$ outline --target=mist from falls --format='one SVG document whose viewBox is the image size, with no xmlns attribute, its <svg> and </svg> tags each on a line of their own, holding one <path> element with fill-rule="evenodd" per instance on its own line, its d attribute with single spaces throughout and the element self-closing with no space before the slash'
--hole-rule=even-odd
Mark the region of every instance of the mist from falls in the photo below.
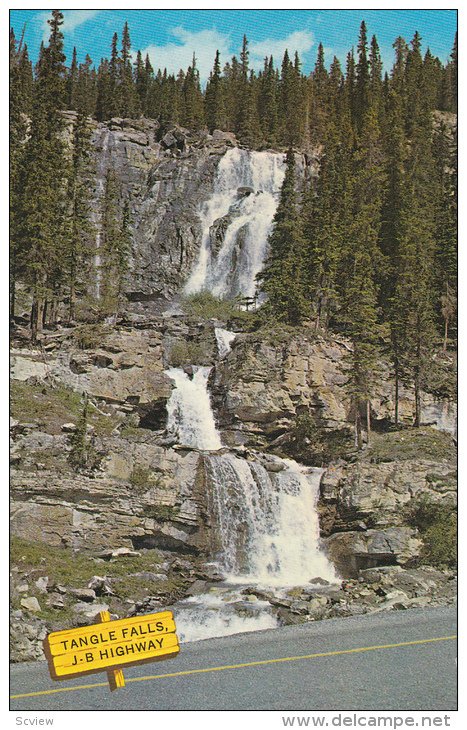
<svg viewBox="0 0 467 730">
<path fill-rule="evenodd" d="M 207 290 L 217 297 L 232 298 L 239 294 L 243 296 L 254 296 L 256 289 L 256 275 L 262 270 L 267 254 L 267 243 L 285 173 L 284 155 L 271 152 L 260 152 L 232 148 L 223 155 L 218 166 L 212 195 L 203 205 L 199 213 L 202 226 L 202 239 L 197 261 L 184 289 L 186 294 Z"/>
</svg>

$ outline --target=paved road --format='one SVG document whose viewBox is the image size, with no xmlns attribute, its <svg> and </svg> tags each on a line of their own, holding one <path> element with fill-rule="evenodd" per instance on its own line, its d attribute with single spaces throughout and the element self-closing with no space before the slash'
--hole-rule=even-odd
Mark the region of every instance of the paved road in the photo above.
<svg viewBox="0 0 467 730">
<path fill-rule="evenodd" d="M 456 610 L 449 608 L 417 609 L 326 621 L 210 640 L 183 645 L 177 659 L 125 669 L 126 687 L 111 693 L 105 683 L 106 675 L 101 673 L 66 682 L 54 682 L 49 678 L 46 664 L 42 662 L 13 665 L 11 673 L 11 710 L 277 710 L 294 712 L 328 710 L 454 711 L 456 707 Z M 13 697 L 28 693 L 36 693 L 29 697 Z"/>
</svg>

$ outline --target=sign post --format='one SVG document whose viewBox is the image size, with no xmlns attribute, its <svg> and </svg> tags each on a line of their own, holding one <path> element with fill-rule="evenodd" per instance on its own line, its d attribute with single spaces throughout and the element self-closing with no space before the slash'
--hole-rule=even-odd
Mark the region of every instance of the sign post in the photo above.
<svg viewBox="0 0 467 730">
<path fill-rule="evenodd" d="M 172 612 L 168 611 L 111 621 L 109 611 L 103 611 L 99 613 L 100 623 L 88 626 L 50 633 L 44 641 L 44 650 L 48 661 L 50 676 L 55 680 L 67 679 L 106 670 L 111 691 L 126 686 L 122 668 L 147 662 L 167 659 L 176 656 L 180 649 Z"/>
<path fill-rule="evenodd" d="M 107 670 L 107 674 L 110 690 L 113 691 L 119 688 L 125 687 L 125 680 L 122 668 L 116 668 Z M 99 614 L 100 621 L 103 623 L 107 622 L 111 620 L 109 611 L 100 611 Z"/>
</svg>

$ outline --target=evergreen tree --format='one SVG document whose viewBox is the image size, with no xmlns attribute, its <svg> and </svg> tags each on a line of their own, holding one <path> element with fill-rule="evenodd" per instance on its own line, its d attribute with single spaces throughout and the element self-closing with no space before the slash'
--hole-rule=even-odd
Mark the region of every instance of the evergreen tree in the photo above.
<svg viewBox="0 0 467 730">
<path fill-rule="evenodd" d="M 413 130 L 405 167 L 405 177 L 400 217 L 398 228 L 396 284 L 391 315 L 391 325 L 394 356 L 398 369 L 398 377 L 414 386 L 415 400 L 414 424 L 419 427 L 421 415 L 421 394 L 426 382 L 426 375 L 431 363 L 432 351 L 436 335 L 434 305 L 435 296 L 434 279 L 436 182 L 433 175 L 434 164 L 431 146 L 431 115 L 422 110 L 418 117 L 410 119 Z"/>
<path fill-rule="evenodd" d="M 113 109 L 114 102 L 113 95 L 115 92 L 112 87 L 109 61 L 106 59 L 102 59 L 97 72 L 96 88 L 97 92 L 96 105 L 96 119 L 101 122 L 109 118 Z"/>
<path fill-rule="evenodd" d="M 33 298 L 31 317 L 31 337 L 34 342 L 46 318 L 47 301 L 52 301 L 54 310 L 60 284 L 61 256 L 60 251 L 63 235 L 63 219 L 65 204 L 63 180 L 66 172 L 66 158 L 62 139 L 63 123 L 61 112 L 65 105 L 65 73 L 62 32 L 63 16 L 61 12 L 53 10 L 49 23 L 51 31 L 48 45 L 42 47 L 37 67 L 37 76 L 34 92 L 29 138 L 26 144 L 20 172 L 18 188 L 21 192 L 20 199 L 16 201 L 17 213 L 18 254 L 24 267 L 24 279 L 31 289 Z"/>
<path fill-rule="evenodd" d="M 297 325 L 307 316 L 308 308 L 304 266 L 305 256 L 305 242 L 302 230 L 302 223 L 298 207 L 295 186 L 295 161 L 294 154 L 290 149 L 287 154 L 287 167 L 278 207 L 273 220 L 273 229 L 269 239 L 269 254 L 264 269 L 259 276 L 261 290 L 269 297 L 262 309 L 263 316 L 292 325 Z"/>
<path fill-rule="evenodd" d="M 367 443 L 370 439 L 370 401 L 374 390 L 378 367 L 380 327 L 378 322 L 377 293 L 376 281 L 381 264 L 378 246 L 384 176 L 382 148 L 376 110 L 370 107 L 365 114 L 358 145 L 354 153 L 352 181 L 352 211 L 351 222 L 346 233 L 347 239 L 343 259 L 345 274 L 340 280 L 341 307 L 339 317 L 353 346 L 350 358 L 351 365 L 347 385 L 354 406 L 356 445 L 362 448 L 362 411 L 366 416 Z"/>
<path fill-rule="evenodd" d="M 183 96 L 183 101 L 182 124 L 188 128 L 198 130 L 204 126 L 204 105 L 199 78 L 199 73 L 197 68 L 195 55 L 193 55 L 192 65 L 188 67 L 187 72 L 183 79 L 181 84 Z"/>
<path fill-rule="evenodd" d="M 358 61 L 356 67 L 355 105 L 355 122 L 358 132 L 362 128 L 364 116 L 368 108 L 368 99 L 370 83 L 366 24 L 363 20 L 360 27 L 359 41 L 357 46 L 358 56 Z"/>
<path fill-rule="evenodd" d="M 206 87 L 205 98 L 205 115 L 208 128 L 211 133 L 216 129 L 225 129 L 226 125 L 226 116 L 225 112 L 223 82 L 221 77 L 220 54 L 217 49 L 212 71 Z"/>
<path fill-rule="evenodd" d="M 373 35 L 371 41 L 369 63 L 370 69 L 369 90 L 370 104 L 377 110 L 378 118 L 382 121 L 384 110 L 383 95 L 382 64 L 380 52 L 377 40 L 375 35 Z"/>
<path fill-rule="evenodd" d="M 77 54 L 76 47 L 74 47 L 73 50 L 72 62 L 69 71 L 66 83 L 67 105 L 67 109 L 76 109 L 75 103 L 76 89 L 78 74 Z"/>
<path fill-rule="evenodd" d="M 75 105 L 76 109 L 86 116 L 92 116 L 96 114 L 97 96 L 97 84 L 96 73 L 92 66 L 92 60 L 87 53 L 84 63 L 79 64 L 78 71 L 75 94 Z"/>
<path fill-rule="evenodd" d="M 125 277 L 128 269 L 128 263 L 131 250 L 130 216 L 129 201 L 125 201 L 122 208 L 122 194 L 121 185 L 113 169 L 109 168 L 106 178 L 101 217 L 101 247 L 100 256 L 101 260 L 100 287 L 102 310 L 104 314 L 116 315 L 123 301 Z"/>
<path fill-rule="evenodd" d="M 13 30 L 10 35 L 10 153 L 9 161 L 10 199 L 10 313 L 13 317 L 15 313 L 16 285 L 18 277 L 22 272 L 21 254 L 26 253 L 26 246 L 22 251 L 21 230 L 21 217 L 19 213 L 24 177 L 21 173 L 24 156 L 26 148 L 28 128 L 28 119 L 31 113 L 33 80 L 32 75 L 32 67 L 29 60 L 27 46 L 17 48 Z"/>
<path fill-rule="evenodd" d="M 68 208 L 65 220 L 66 229 L 64 257 L 65 261 L 64 282 L 68 291 L 68 310 L 70 322 L 74 320 L 76 315 L 76 300 L 78 287 L 85 287 L 85 282 L 89 280 L 91 258 L 93 254 L 94 228 L 91 222 L 92 198 L 90 156 L 91 158 L 91 133 L 86 114 L 80 109 L 73 130 L 73 149 L 68 178 L 67 201 Z"/>
<path fill-rule="evenodd" d="M 258 112 L 261 127 L 262 137 L 268 146 L 274 147 L 277 143 L 277 139 L 279 123 L 278 118 L 278 88 L 277 80 L 274 68 L 273 56 L 264 58 L 264 69 L 259 84 Z"/>
<path fill-rule="evenodd" d="M 139 115 L 140 109 L 139 99 L 134 86 L 131 62 L 131 43 L 128 25 L 126 21 L 122 33 L 121 61 L 119 67 L 119 80 L 120 92 L 119 96 L 120 102 L 120 113 L 125 117 L 133 118 Z"/>
<path fill-rule="evenodd" d="M 107 119 L 120 115 L 122 106 L 120 79 L 121 79 L 120 66 L 121 62 L 118 51 L 118 35 L 115 31 L 112 38 L 110 60 L 108 66 L 108 71 L 109 75 L 108 80 L 107 107 L 104 111 L 104 118 Z"/>
<path fill-rule="evenodd" d="M 433 149 L 437 187 L 437 196 L 435 214 L 435 234 L 436 248 L 435 252 L 437 293 L 436 298 L 439 312 L 442 320 L 443 338 L 443 350 L 446 350 L 450 331 L 455 322 L 457 298 L 457 149 L 454 136 L 449 133 L 442 121 L 434 133 L 433 144 Z"/>
</svg>

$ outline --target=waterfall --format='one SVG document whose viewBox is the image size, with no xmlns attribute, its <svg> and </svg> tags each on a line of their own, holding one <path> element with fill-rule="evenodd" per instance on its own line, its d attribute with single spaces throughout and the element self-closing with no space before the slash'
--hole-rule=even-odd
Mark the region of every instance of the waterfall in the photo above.
<svg viewBox="0 0 467 730">
<path fill-rule="evenodd" d="M 96 133 L 102 137 L 102 144 L 100 153 L 97 159 L 95 201 L 92 218 L 96 228 L 96 234 L 94 264 L 96 274 L 95 291 L 97 300 L 100 298 L 101 278 L 101 253 L 102 225 L 101 221 L 100 210 L 105 192 L 105 181 L 109 164 L 109 148 L 110 144 L 113 140 L 113 134 L 107 128 L 103 128 L 101 134 L 100 130 Z"/>
<path fill-rule="evenodd" d="M 230 352 L 231 348 L 231 344 L 238 334 L 219 327 L 215 327 L 215 334 L 218 350 L 219 356 L 222 360 Z"/>
<path fill-rule="evenodd" d="M 223 447 L 217 430 L 211 406 L 207 383 L 211 368 L 192 366 L 193 370 L 192 379 L 184 370 L 177 368 L 170 368 L 164 372 L 174 381 L 175 387 L 167 404 L 168 416 L 168 432 L 175 437 L 180 444 L 187 447 L 205 450 L 217 450 Z"/>
<path fill-rule="evenodd" d="M 221 570 L 227 573 L 229 582 L 253 583 L 271 586 L 285 586 L 305 584 L 317 576 L 329 581 L 336 581 L 334 569 L 320 549 L 319 542 L 319 522 L 316 507 L 322 470 L 303 467 L 292 460 L 274 457 L 272 461 L 273 471 L 268 471 L 258 459 L 250 461 L 231 454 L 210 455 L 206 460 L 206 467 L 212 490 L 218 541 L 220 545 L 218 559 Z"/>
<path fill-rule="evenodd" d="M 256 276 L 262 269 L 267 254 L 267 243 L 285 172 L 284 156 L 276 153 L 251 151 L 234 148 L 227 151 L 219 163 L 214 184 L 214 191 L 199 211 L 202 227 L 202 240 L 197 262 L 185 286 L 185 293 L 190 294 L 206 289 L 218 297 L 231 298 L 238 294 L 245 296 L 254 296 L 256 288 Z"/>
<path fill-rule="evenodd" d="M 206 482 L 211 514 L 212 558 L 226 578 L 226 584 L 211 588 L 210 592 L 188 598 L 177 604 L 177 628 L 182 641 L 191 641 L 242 632 L 277 627 L 277 619 L 268 600 L 249 602 L 241 590 L 247 585 L 259 585 L 264 588 L 273 587 L 280 590 L 291 586 L 304 585 L 318 577 L 330 582 L 337 580 L 334 569 L 320 548 L 318 515 L 316 506 L 322 470 L 302 466 L 290 459 L 251 453 L 246 457 L 223 449 L 210 401 L 208 383 L 211 368 L 191 366 L 192 377 L 181 368 L 170 368 L 165 372 L 176 384 L 168 403 L 168 431 L 181 445 L 210 452 L 204 455 Z M 216 333 L 220 357 L 228 349 L 234 334 L 218 327 Z"/>
</svg>

